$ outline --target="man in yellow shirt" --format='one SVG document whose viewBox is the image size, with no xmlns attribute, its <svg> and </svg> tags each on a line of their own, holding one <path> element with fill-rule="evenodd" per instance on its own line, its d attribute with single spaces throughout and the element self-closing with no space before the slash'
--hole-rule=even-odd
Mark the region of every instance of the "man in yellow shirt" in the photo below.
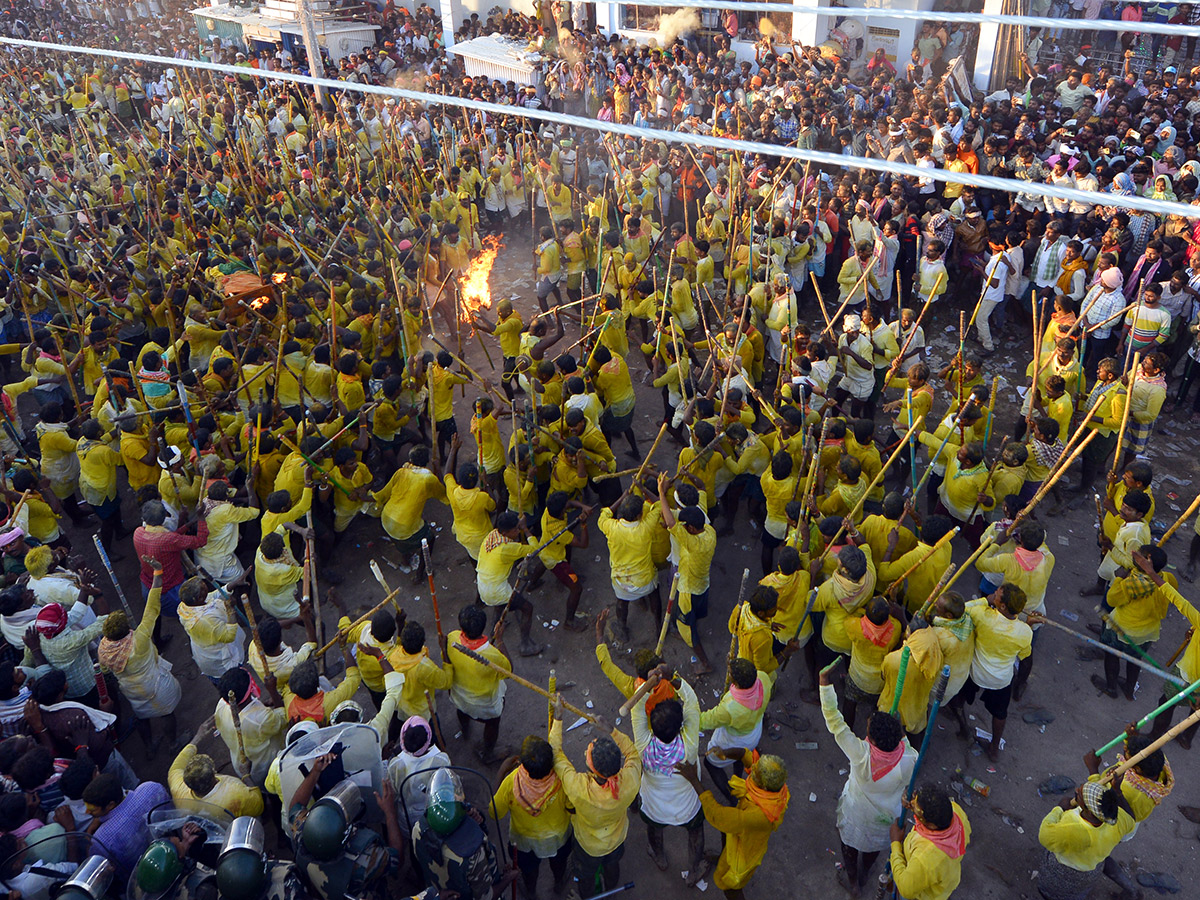
<svg viewBox="0 0 1200 900">
<path fill-rule="evenodd" d="M 496 791 L 489 809 L 490 814 L 498 820 L 509 814 L 509 840 L 524 882 L 527 895 L 533 897 L 542 860 L 547 860 L 554 879 L 554 892 L 559 895 L 563 892 L 572 846 L 570 841 L 571 817 L 561 780 L 554 770 L 554 750 L 546 740 L 531 734 L 524 739 L 519 756 L 519 764 L 504 779 Z"/>
<path fill-rule="evenodd" d="M 611 582 L 617 601 L 617 628 L 620 639 L 625 643 L 629 639 L 628 606 L 636 601 L 653 613 L 656 631 L 661 627 L 663 614 L 658 582 L 658 573 L 652 558 L 652 533 L 661 525 L 656 510 L 652 508 L 647 513 L 642 497 L 629 496 L 620 501 L 619 506 L 607 507 L 600 512 L 597 528 L 606 536 L 608 544 Z"/>
<path fill-rule="evenodd" d="M 535 275 L 537 298 L 543 312 L 548 311 L 547 297 L 554 295 L 556 305 L 562 305 L 562 298 L 558 285 L 562 277 L 561 251 L 552 226 L 543 226 L 539 232 L 540 242 L 532 252 L 537 259 Z"/>
<path fill-rule="evenodd" d="M 1031 626 L 1016 618 L 1024 610 L 1027 599 L 1024 591 L 1016 585 L 1004 584 L 986 598 L 975 599 L 966 604 L 966 612 L 972 620 L 975 628 L 975 645 L 970 675 L 958 699 L 971 705 L 981 690 L 986 710 L 992 715 L 991 739 L 986 748 L 989 759 L 997 761 L 1012 691 L 1014 663 L 1031 656 L 1033 633 Z"/>
<path fill-rule="evenodd" d="M 453 681 L 449 689 L 464 739 L 468 739 L 472 721 L 483 723 L 482 743 L 475 747 L 477 754 L 485 763 L 498 761 L 504 754 L 496 752 L 496 747 L 506 688 L 506 679 L 492 667 L 483 665 L 460 650 L 458 645 L 487 660 L 502 671 L 512 672 L 512 665 L 503 646 L 504 618 L 497 622 L 490 640 L 485 633 L 487 615 L 482 606 L 473 604 L 463 608 L 458 615 L 459 628 L 446 636 L 445 665 L 453 672 Z"/>
<path fill-rule="evenodd" d="M 1100 886 L 1108 857 L 1118 844 L 1134 830 L 1136 824 L 1132 810 L 1121 789 L 1122 776 L 1117 774 L 1110 787 L 1088 780 L 1078 786 L 1073 797 L 1052 809 L 1043 819 L 1039 827 L 1038 838 L 1045 852 L 1038 867 L 1038 889 L 1044 898 L 1085 897 Z"/>
<path fill-rule="evenodd" d="M 508 399 L 512 400 L 515 392 L 512 382 L 515 377 L 517 359 L 521 352 L 521 336 L 524 326 L 520 313 L 515 312 L 511 300 L 504 298 L 496 304 L 497 320 L 494 324 L 479 312 L 471 312 L 472 323 L 476 329 L 495 335 L 499 342 L 503 359 L 503 371 L 501 385 Z"/>
<path fill-rule="evenodd" d="M 596 892 L 597 875 L 601 891 L 615 887 L 620 882 L 620 861 L 628 829 L 628 809 L 638 795 L 641 785 L 642 761 L 631 740 L 615 728 L 606 736 L 607 724 L 596 724 L 600 735 L 587 746 L 585 771 L 578 771 L 563 752 L 562 697 L 557 696 L 548 740 L 554 752 L 554 771 L 560 780 L 567 799 L 574 807 L 573 853 L 579 872 L 580 894 L 586 898 Z"/>
<path fill-rule="evenodd" d="M 780 825 L 791 799 L 787 785 L 787 771 L 783 760 L 777 756 L 760 754 L 755 750 L 724 751 L 727 757 L 742 763 L 746 776 L 730 778 L 730 789 L 736 801 L 735 806 L 727 806 L 719 802 L 710 791 L 702 791 L 699 797 L 706 820 L 723 835 L 724 843 L 713 877 L 713 884 L 723 891 L 728 900 L 744 900 L 743 890 L 765 857 L 770 836 Z M 695 767 L 685 767 L 678 772 L 698 791 L 702 790 L 700 778 Z"/>
<path fill-rule="evenodd" d="M 421 539 L 427 539 L 432 547 L 433 535 L 423 516 L 424 507 L 429 498 L 445 502 L 445 491 L 436 464 L 431 467 L 429 447 L 417 446 L 409 450 L 408 463 L 400 468 L 382 489 L 371 494 L 380 507 L 382 524 L 389 537 L 396 541 L 403 560 L 408 560 L 407 564 L 401 563 L 402 570 L 421 574 L 424 570 L 424 561 L 421 555 Z"/>
<path fill-rule="evenodd" d="M 903 825 L 894 821 L 890 827 L 890 860 L 892 875 L 897 891 L 908 900 L 948 900 L 960 883 L 962 859 L 970 840 L 971 826 L 964 811 L 939 784 L 925 784 L 912 797 L 913 829 L 905 836 Z"/>
<path fill-rule="evenodd" d="M 1100 640 L 1105 644 L 1133 655 L 1148 656 L 1160 635 L 1161 623 L 1170 608 L 1169 600 L 1142 567 L 1147 560 L 1156 575 L 1166 568 L 1167 556 L 1164 550 L 1153 544 L 1146 544 L 1131 553 L 1134 566 L 1127 574 L 1113 579 L 1106 595 L 1106 602 L 1111 611 L 1104 619 Z M 1104 656 L 1104 676 L 1092 674 L 1092 684 L 1111 698 L 1118 697 L 1120 658 L 1107 652 Z M 1136 663 L 1127 660 L 1125 681 L 1122 686 L 1126 697 L 1132 701 L 1141 669 Z M 1175 587 L 1174 576 L 1169 573 L 1161 579 Z"/>
<path fill-rule="evenodd" d="M 605 408 L 600 417 L 599 424 L 602 434 L 611 446 L 617 435 L 623 435 L 631 447 L 626 453 L 637 461 L 641 456 L 632 425 L 635 402 L 635 396 L 628 366 L 621 357 L 613 354 L 609 347 L 602 344 L 594 349 L 589 358 L 588 368 L 593 377 L 595 387 Z"/>
<path fill-rule="evenodd" d="M 677 569 L 677 591 L 678 603 L 676 621 L 680 636 L 695 653 L 697 659 L 692 672 L 699 677 L 712 671 L 712 666 L 703 645 L 699 629 L 699 621 L 708 615 L 711 564 L 717 543 L 715 531 L 698 506 L 681 507 L 676 517 L 666 493 L 670 478 L 664 473 L 660 473 L 658 481 L 659 511 L 671 539 L 673 554 Z"/>
<path fill-rule="evenodd" d="M 210 734 L 215 723 L 215 716 L 203 722 L 190 742 L 179 752 L 168 772 L 168 785 L 172 798 L 177 801 L 201 800 L 226 810 L 234 817 L 263 815 L 264 803 L 260 790 L 252 784 L 249 773 L 244 774 L 241 779 L 217 773 L 213 759 L 209 755 L 199 753 L 199 743 Z"/>
<path fill-rule="evenodd" d="M 445 458 L 446 446 L 457 432 L 457 425 L 454 417 L 453 402 L 453 391 L 456 386 L 467 384 L 469 380 L 465 375 L 449 371 L 455 360 L 447 350 L 437 353 L 436 364 L 432 354 L 427 353 L 422 356 L 427 391 L 432 394 L 432 412 L 433 426 L 436 430 L 438 457 Z"/>
<path fill-rule="evenodd" d="M 538 548 L 538 541 L 529 531 L 523 518 L 506 509 L 497 516 L 495 527 L 483 540 L 480 546 L 477 565 L 477 594 L 479 602 L 495 610 L 497 621 L 505 616 L 510 609 L 516 611 L 520 620 L 521 637 L 519 652 L 522 657 L 535 656 L 543 649 L 543 645 L 534 643 L 530 636 L 533 614 L 533 607 L 521 590 L 523 579 L 519 577 L 517 588 L 508 581 L 514 564 L 533 554 Z"/>
</svg>

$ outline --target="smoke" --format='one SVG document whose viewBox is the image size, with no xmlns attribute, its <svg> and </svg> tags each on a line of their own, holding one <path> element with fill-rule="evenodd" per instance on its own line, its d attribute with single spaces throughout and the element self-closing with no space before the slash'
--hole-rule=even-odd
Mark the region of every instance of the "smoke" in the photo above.
<svg viewBox="0 0 1200 900">
<path fill-rule="evenodd" d="M 763 15 L 758 24 L 760 34 L 764 37 L 773 38 L 777 31 L 777 28 L 771 20 Z"/>
<path fill-rule="evenodd" d="M 685 8 L 660 18 L 657 36 L 660 45 L 665 48 L 670 48 L 682 34 L 699 30 L 701 24 L 697 11 L 693 8 Z"/>
</svg>

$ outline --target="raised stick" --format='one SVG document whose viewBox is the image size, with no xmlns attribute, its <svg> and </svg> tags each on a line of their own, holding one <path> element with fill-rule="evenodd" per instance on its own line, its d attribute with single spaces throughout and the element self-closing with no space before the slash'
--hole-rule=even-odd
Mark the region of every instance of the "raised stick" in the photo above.
<svg viewBox="0 0 1200 900">
<path fill-rule="evenodd" d="M 1110 474 L 1115 475 L 1120 467 L 1120 463 L 1132 402 L 1132 390 L 1137 377 L 1141 355 L 1140 351 L 1134 353 L 1132 369 L 1127 370 L 1129 374 L 1129 384 L 1126 391 L 1125 400 L 1119 432 Z"/>
<path fill-rule="evenodd" d="M 1103 776 L 1101 783 L 1108 784 L 1118 774 L 1122 774 L 1135 766 L 1152 753 L 1169 743 L 1189 728 L 1200 722 L 1200 708 L 1171 728 L 1164 734 L 1142 750 L 1120 764 L 1111 772 Z"/>
<path fill-rule="evenodd" d="M 399 594 L 398 588 L 368 611 L 356 619 L 346 629 L 339 629 L 338 635 L 326 643 L 317 650 L 317 655 L 321 656 L 338 643 L 342 636 L 349 634 L 353 629 L 366 622 L 377 612 L 381 610 Z"/>
<path fill-rule="evenodd" d="M 1200 688 L 1200 678 L 1177 694 L 1148 713 L 1137 722 L 1135 728 L 1139 730 L 1156 719 L 1158 715 L 1177 704 Z M 1126 739 L 1127 733 L 1123 732 L 1110 741 L 1095 750 L 1095 755 L 1099 757 Z"/>
<path fill-rule="evenodd" d="M 1192 502 L 1163 535 L 1156 544 L 1161 548 L 1183 523 L 1200 509 L 1200 492 Z"/>
</svg>

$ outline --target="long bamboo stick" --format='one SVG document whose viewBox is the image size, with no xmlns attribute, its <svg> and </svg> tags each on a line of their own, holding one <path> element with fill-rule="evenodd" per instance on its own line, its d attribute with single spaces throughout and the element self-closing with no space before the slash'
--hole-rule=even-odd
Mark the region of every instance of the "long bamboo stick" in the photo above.
<svg viewBox="0 0 1200 900">
<path fill-rule="evenodd" d="M 338 634 L 334 638 L 327 642 L 317 650 L 317 656 L 322 656 L 335 645 L 343 636 L 347 635 L 360 625 L 370 620 L 373 615 L 381 610 L 399 594 L 401 589 L 397 588 L 376 605 L 353 621 L 347 628 L 338 630 Z"/>
<path fill-rule="evenodd" d="M 499 675 L 539 694 L 549 700 L 554 701 L 555 697 L 544 688 L 510 671 L 505 669 L 459 643 L 455 643 L 453 647 L 464 655 L 495 672 Z M 598 723 L 597 718 L 588 712 L 568 703 L 564 699 L 563 704 L 564 708 L 594 724 Z"/>
<path fill-rule="evenodd" d="M 1169 539 L 1183 523 L 1200 509 L 1200 492 L 1192 502 L 1163 535 L 1156 544 L 1160 547 L 1164 546 Z"/>
<path fill-rule="evenodd" d="M 1158 715 L 1177 704 L 1195 692 L 1200 686 L 1200 678 L 1144 716 L 1137 722 L 1135 728 L 1139 730 L 1155 720 Z M 1093 751 L 1098 758 L 1106 752 L 1125 740 L 1127 734 L 1123 732 L 1110 741 Z"/>
<path fill-rule="evenodd" d="M 1102 783 L 1109 784 L 1117 774 L 1122 774 L 1139 763 L 1154 752 L 1172 741 L 1189 728 L 1200 722 L 1200 709 L 1197 710 L 1167 731 L 1167 732 L 1137 753 L 1117 766 L 1113 771 L 1103 776 Z"/>
</svg>

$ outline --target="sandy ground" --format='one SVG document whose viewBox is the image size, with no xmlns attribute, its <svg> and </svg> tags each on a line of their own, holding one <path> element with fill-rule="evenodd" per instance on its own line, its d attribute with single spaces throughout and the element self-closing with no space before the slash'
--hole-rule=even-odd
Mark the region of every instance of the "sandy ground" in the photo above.
<svg viewBox="0 0 1200 900">
<path fill-rule="evenodd" d="M 1134 703 L 1100 696 L 1088 680 L 1102 665 L 1077 659 L 1078 640 L 1047 628 L 1036 649 L 1033 673 L 1025 699 L 1010 712 L 1006 749 L 993 767 L 973 744 L 957 739 L 949 719 L 939 719 L 921 778 L 952 785 L 972 822 L 973 834 L 957 896 L 976 898 L 1036 897 L 1033 875 L 1039 864 L 1038 824 L 1056 798 L 1039 796 L 1038 785 L 1052 775 L 1086 776 L 1081 760 L 1086 749 L 1105 742 L 1155 705 L 1161 682 L 1145 674 Z M 799 688 L 808 686 L 803 664 L 793 664 L 780 678 L 760 750 L 781 755 L 788 765 L 791 806 L 748 893 L 752 898 L 776 895 L 779 885 L 795 885 L 803 896 L 838 897 L 836 805 L 848 767 L 825 727 L 818 707 L 802 702 Z M 565 592 L 549 577 L 532 597 L 536 606 L 535 635 L 549 647 L 537 658 L 514 658 L 515 672 L 543 685 L 552 666 L 569 701 L 614 716 L 621 697 L 598 670 L 591 631 L 577 635 L 555 625 L 563 615 Z M 1176 747 L 1168 752 L 1179 787 L 1116 857 L 1137 871 L 1168 871 L 1186 885 L 1200 879 L 1197 828 L 1178 813 L 1179 803 L 1194 802 L 1199 747 L 1189 754 Z M 1046 522 L 1057 564 L 1047 603 L 1050 617 L 1079 631 L 1096 618 L 1094 598 L 1079 598 L 1076 589 L 1092 582 L 1097 560 L 1095 516 L 1089 504 Z M 412 583 L 393 566 L 400 558 L 376 521 L 360 518 L 338 552 L 336 565 L 345 582 L 339 588 L 351 611 L 364 611 L 383 597 L 367 566 L 378 559 L 392 585 Z M 1151 443 L 1160 532 L 1175 519 L 1193 496 L 1199 440 L 1193 428 L 1164 418 L 1165 434 L 1155 434 Z M 708 645 L 720 669 L 728 639 L 725 626 L 744 566 L 757 578 L 759 524 L 750 522 L 744 503 L 734 536 L 723 540 L 713 565 Z M 449 508 L 431 503 L 426 513 L 441 535 L 433 557 L 443 622 L 449 632 L 458 610 L 474 598 L 474 567 L 451 535 Z M 669 871 L 662 873 L 647 859 L 642 821 L 632 815 L 621 879 L 636 881 L 634 896 L 683 896 L 686 847 L 683 831 L 668 833 Z M 494 300 L 511 295 L 526 321 L 536 309 L 530 277 L 529 230 L 511 231 L 490 279 Z M 217 691 L 198 673 L 176 623 L 168 654 L 188 693 L 180 712 L 180 736 L 187 735 L 213 710 Z M 528 731 L 544 732 L 548 706 L 542 698 L 514 685 L 507 694 L 500 745 L 515 749 Z M 1018 345 L 1010 338 L 986 364 L 986 374 L 1002 374 L 1000 435 L 1008 431 L 1028 355 L 1024 333 Z M 573 559 L 586 584 L 581 610 L 593 616 L 613 601 L 603 537 L 593 528 L 592 545 Z M 639 384 L 643 368 L 635 352 L 629 359 L 639 389 L 635 423 L 645 451 L 661 419 L 658 392 Z M 933 363 L 944 363 L 957 348 L 957 307 L 940 311 L 926 331 L 933 345 Z M 164 749 L 147 761 L 139 737 L 131 734 L 121 748 L 143 774 L 164 780 L 171 755 Z M 424 580 L 403 592 L 405 609 L 434 636 L 433 617 Z M 1172 611 L 1154 655 L 1167 659 L 1182 640 L 1186 623 Z M 693 682 L 704 708 L 716 703 L 723 685 L 723 670 Z M 652 644 L 655 638 L 653 622 L 644 612 L 632 611 L 633 646 Z M 117 567 L 126 591 L 140 611 L 132 548 Z M 690 671 L 690 650 L 675 636 L 667 642 L 666 658 L 682 672 Z M 455 762 L 483 770 L 468 742 L 450 737 L 448 751 Z M 1187 525 L 1168 546 L 1173 562 L 1183 566 L 1192 529 Z M 581 766 L 587 727 L 568 734 L 568 753 Z M 653 460 L 673 472 L 677 448 L 664 440 Z M 457 731 L 452 703 L 442 695 L 439 708 L 448 737 Z M 488 363 L 475 341 L 465 349 L 469 364 L 489 375 Z M 1024 724 L 1023 714 L 1046 709 L 1054 720 L 1045 726 Z M 77 551 L 93 559 L 90 534 L 72 533 Z M 992 789 L 986 798 L 961 785 L 963 777 L 982 781 Z M 614 659 L 632 670 L 630 647 L 613 647 Z M 990 725 L 981 703 L 976 703 L 972 725 Z M 720 836 L 708 827 L 708 850 L 720 851 Z M 335 615 L 325 604 L 326 630 L 334 634 Z M 967 594 L 976 580 L 968 575 L 956 585 Z M 579 338 L 578 326 L 571 325 L 562 346 Z M 218 740 L 207 746 L 221 760 L 225 754 Z M 135 522 L 136 512 L 127 501 L 126 522 Z M 812 306 L 801 313 L 815 320 L 819 312 Z M 549 892 L 549 874 L 542 874 L 542 891 Z M 465 410 L 459 412 L 461 431 L 466 432 Z M 507 441 L 509 423 L 502 419 L 501 432 Z M 513 625 L 508 646 L 518 643 Z M 968 554 L 956 545 L 956 561 Z"/>
</svg>

